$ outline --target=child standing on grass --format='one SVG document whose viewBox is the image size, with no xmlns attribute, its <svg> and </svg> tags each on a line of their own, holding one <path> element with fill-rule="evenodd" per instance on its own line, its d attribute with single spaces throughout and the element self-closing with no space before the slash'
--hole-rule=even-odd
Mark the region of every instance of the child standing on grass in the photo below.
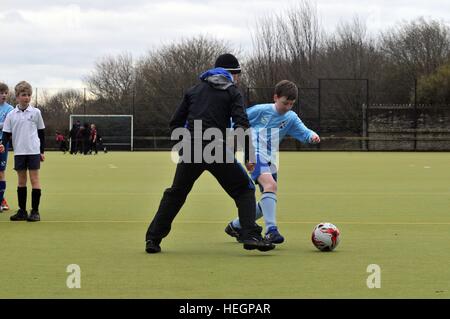
<svg viewBox="0 0 450 319">
<path fill-rule="evenodd" d="M 7 163 L 8 153 L 8 145 L 5 144 L 5 152 L 0 154 L 0 213 L 5 210 L 9 210 L 9 207 L 4 197 L 4 195 L 6 188 L 6 183 L 5 172 Z M 3 83 L 0 83 L 0 139 L 2 138 L 2 134 L 1 130 L 3 129 L 4 122 L 7 115 L 10 112 L 14 109 L 11 105 L 6 102 L 7 97 L 9 92 L 9 89 L 7 85 Z"/>
<path fill-rule="evenodd" d="M 279 233 L 276 218 L 277 190 L 277 156 L 279 144 L 286 135 L 290 135 L 301 142 L 315 144 L 320 142 L 320 137 L 316 133 L 305 126 L 296 113 L 291 110 L 298 96 L 298 87 L 291 81 L 283 80 L 275 86 L 274 98 L 274 103 L 256 105 L 247 109 L 247 113 L 252 129 L 253 140 L 256 150 L 256 163 L 255 168 L 251 175 L 256 184 L 259 184 L 262 195 L 260 200 L 256 205 L 256 219 L 264 217 L 266 229 L 265 239 L 275 244 L 280 244 L 284 242 L 284 237 Z M 237 218 L 229 223 L 225 229 L 227 234 L 240 240 L 240 232 L 241 228 L 239 219 Z"/>
<path fill-rule="evenodd" d="M 59 150 L 61 151 L 65 154 L 67 150 L 67 147 L 64 135 L 58 131 L 56 131 L 56 135 L 55 139 L 58 144 L 59 142 Z"/>
<path fill-rule="evenodd" d="M 6 117 L 3 128 L 2 144 L 0 144 L 0 153 L 5 152 L 5 147 L 12 137 L 12 143 L 14 150 L 15 169 L 18 175 L 18 186 L 17 190 L 19 209 L 16 214 L 10 217 L 10 221 L 24 221 L 35 222 L 40 221 L 39 206 L 41 194 L 41 187 L 39 177 L 40 162 L 45 160 L 44 151 L 45 146 L 44 123 L 40 110 L 30 105 L 32 93 L 32 88 L 29 83 L 22 81 L 15 86 L 15 93 L 18 104 Z M 29 216 L 26 210 L 27 196 L 27 170 L 28 170 L 32 188 L 32 209 Z"/>
</svg>

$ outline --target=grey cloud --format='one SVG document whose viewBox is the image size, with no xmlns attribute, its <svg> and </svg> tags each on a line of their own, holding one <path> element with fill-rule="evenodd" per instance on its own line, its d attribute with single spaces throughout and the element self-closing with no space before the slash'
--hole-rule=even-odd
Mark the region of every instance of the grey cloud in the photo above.
<svg viewBox="0 0 450 319">
<path fill-rule="evenodd" d="M 77 82 L 81 84 L 81 77 L 92 68 L 95 61 L 105 55 L 129 52 L 137 58 L 149 50 L 162 44 L 199 34 L 206 34 L 227 40 L 235 47 L 251 48 L 250 28 L 254 27 L 254 22 L 263 15 L 278 14 L 297 2 L 292 0 L 230 0 L 226 1 L 220 0 L 159 0 L 155 1 L 143 0 L 93 0 L 71 1 L 2 0 L 2 7 L 4 11 L 0 11 L 0 29 L 5 30 L 3 40 L 5 50 L 0 50 L 1 75 L 8 83 L 23 79 L 21 72 L 29 71 L 28 76 L 36 81 L 36 85 L 57 85 L 58 81 L 64 85 Z M 341 21 L 349 21 L 357 13 L 367 20 L 368 25 L 374 32 L 392 25 L 402 19 L 410 19 L 421 15 L 450 20 L 450 1 L 429 0 L 426 4 L 421 1 L 394 1 L 342 0 L 338 3 L 334 0 L 317 0 L 317 6 L 322 23 L 326 28 L 332 30 Z"/>
<path fill-rule="evenodd" d="M 115 11 L 123 9 L 132 10 L 144 6 L 155 6 L 155 5 L 167 3 L 167 0 L 92 0 L 80 0 L 76 1 L 72 0 L 60 0 L 56 1 L 42 0 L 37 1 L 35 0 L 2 0 L 2 6 L 3 8 L 19 10 L 44 10 L 51 7 L 57 7 L 78 6 L 83 10 L 89 10 L 93 9 L 109 11 Z M 179 0 L 176 2 L 180 2 L 196 4 L 208 4 L 206 5 L 223 2 L 221 0 Z M 235 0 L 228 0 L 227 3 L 240 2 Z"/>
</svg>

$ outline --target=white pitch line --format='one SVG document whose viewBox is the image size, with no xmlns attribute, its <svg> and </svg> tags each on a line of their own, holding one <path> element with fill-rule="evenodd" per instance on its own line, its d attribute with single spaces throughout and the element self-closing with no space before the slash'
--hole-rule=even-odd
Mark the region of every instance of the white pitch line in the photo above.
<svg viewBox="0 0 450 319">
<path fill-rule="evenodd" d="M 336 225 L 342 224 L 349 225 L 450 225 L 450 222 L 361 222 L 339 221 L 332 222 Z M 80 223 L 89 224 L 102 223 L 106 224 L 111 223 L 149 223 L 150 220 L 90 220 L 78 220 L 80 221 L 72 220 L 67 220 L 65 221 L 41 221 L 38 223 L 56 223 L 54 224 L 62 223 Z M 228 222 L 226 221 L 181 221 L 177 222 L 174 222 L 174 224 L 223 224 Z M 317 224 L 317 221 L 283 221 L 277 223 L 281 224 Z M 0 223 L 12 223 L 11 221 L 0 221 Z M 15 224 L 21 224 L 19 223 L 13 223 Z"/>
<path fill-rule="evenodd" d="M 113 164 L 109 164 L 109 166 L 108 164 L 109 168 L 113 169 L 117 169 L 118 167 Z"/>
<path fill-rule="evenodd" d="M 390 193 L 382 192 L 365 193 L 353 192 L 316 192 L 306 193 L 282 192 L 278 194 L 281 196 L 287 195 L 288 196 L 307 196 L 305 197 L 314 196 L 356 196 L 354 195 L 363 196 L 426 196 L 430 195 L 435 196 L 450 196 L 450 192 L 424 192 L 404 193 L 388 192 Z M 164 190 L 156 192 L 140 192 L 126 193 L 122 192 L 118 193 L 107 192 L 97 193 L 64 192 L 59 193 L 55 192 L 46 192 L 45 195 L 53 195 L 62 196 L 66 195 L 71 196 L 85 196 L 83 195 L 99 196 L 103 195 L 106 196 L 110 196 L 123 195 L 121 196 L 137 195 L 141 196 L 146 195 L 162 195 L 163 191 Z M 193 192 L 188 195 L 192 196 L 223 196 L 226 194 L 220 191 L 215 193 L 203 192 Z"/>
</svg>

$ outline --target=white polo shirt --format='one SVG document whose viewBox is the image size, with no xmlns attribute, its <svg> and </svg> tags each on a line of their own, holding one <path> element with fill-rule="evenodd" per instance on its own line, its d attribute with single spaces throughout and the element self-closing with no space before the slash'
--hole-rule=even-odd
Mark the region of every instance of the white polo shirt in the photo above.
<svg viewBox="0 0 450 319">
<path fill-rule="evenodd" d="M 12 143 L 14 150 L 14 155 L 35 155 L 40 154 L 40 141 L 38 135 L 38 129 L 44 129 L 45 127 L 40 110 L 29 105 L 24 111 L 20 110 L 18 106 L 7 115 L 3 127 L 3 132 L 12 133 Z"/>
</svg>

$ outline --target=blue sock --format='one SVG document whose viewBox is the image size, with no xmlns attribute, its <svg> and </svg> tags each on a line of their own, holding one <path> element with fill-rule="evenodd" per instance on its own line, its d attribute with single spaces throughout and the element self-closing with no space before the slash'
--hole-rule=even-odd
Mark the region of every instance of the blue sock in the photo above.
<svg viewBox="0 0 450 319">
<path fill-rule="evenodd" d="M 6 181 L 0 181 L 0 205 L 1 203 L 2 202 L 4 198 L 4 194 L 6 189 Z"/>
<path fill-rule="evenodd" d="M 263 214 L 260 207 L 259 203 L 256 203 L 256 215 L 255 220 L 256 220 L 260 219 L 263 215 Z M 241 227 L 240 223 L 238 218 L 237 218 L 232 221 L 232 224 L 235 229 L 236 228 L 240 229 Z"/>
<path fill-rule="evenodd" d="M 276 210 L 277 196 L 275 193 L 269 192 L 265 192 L 262 196 L 260 201 L 259 204 L 263 213 L 264 219 L 265 221 L 266 231 L 271 227 L 276 227 Z"/>
</svg>

